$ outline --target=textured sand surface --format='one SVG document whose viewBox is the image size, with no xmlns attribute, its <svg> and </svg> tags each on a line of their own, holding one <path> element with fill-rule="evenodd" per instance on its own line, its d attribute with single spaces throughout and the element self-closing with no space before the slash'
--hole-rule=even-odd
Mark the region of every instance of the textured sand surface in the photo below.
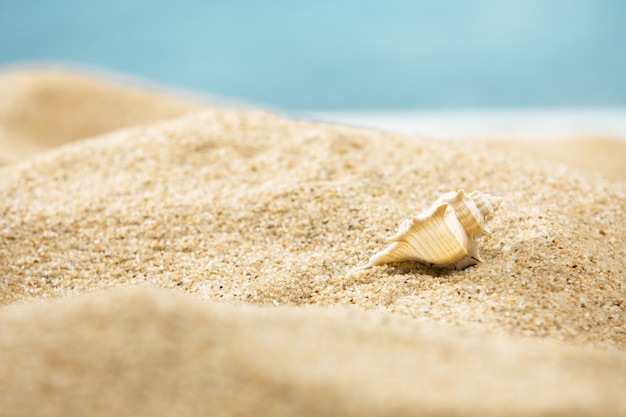
<svg viewBox="0 0 626 417">
<path fill-rule="evenodd" d="M 0 330 L 0 397 L 7 415 L 436 415 L 623 415 L 626 409 L 626 254 L 626 184 L 517 154 L 497 151 L 487 144 L 472 146 L 408 138 L 364 130 L 291 121 L 260 112 L 205 110 L 173 121 L 140 126 L 73 143 L 0 169 Z M 433 270 L 413 262 L 379 267 L 350 276 L 345 273 L 385 246 L 384 237 L 393 234 L 402 220 L 427 208 L 441 193 L 459 188 L 478 189 L 505 198 L 490 225 L 494 235 L 482 241 L 483 264 L 461 271 Z M 132 288 L 83 295 L 121 285 Z M 159 293 L 146 289 L 145 285 L 163 288 Z"/>
</svg>

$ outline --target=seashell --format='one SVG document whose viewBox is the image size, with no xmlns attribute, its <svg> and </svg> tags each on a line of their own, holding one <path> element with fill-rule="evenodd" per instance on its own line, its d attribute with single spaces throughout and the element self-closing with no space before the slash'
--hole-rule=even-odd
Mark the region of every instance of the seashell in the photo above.
<svg viewBox="0 0 626 417">
<path fill-rule="evenodd" d="M 379 265 L 390 263 L 408 261 L 417 261 L 430 266 L 453 268 L 459 270 L 483 262 L 479 252 L 477 238 L 491 234 L 486 224 L 500 206 L 502 198 L 476 191 L 466 194 L 462 188 L 454 192 L 448 192 L 439 197 L 428 210 L 401 223 L 398 232 L 385 240 L 392 242 L 386 249 L 373 255 L 367 264 L 349 271 L 351 273 Z"/>
</svg>

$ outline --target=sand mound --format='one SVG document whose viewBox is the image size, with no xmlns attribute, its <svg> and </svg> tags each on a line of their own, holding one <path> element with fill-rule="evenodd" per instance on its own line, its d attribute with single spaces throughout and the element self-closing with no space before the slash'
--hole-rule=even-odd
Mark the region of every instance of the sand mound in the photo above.
<svg viewBox="0 0 626 417">
<path fill-rule="evenodd" d="M 626 347 L 624 320 L 625 267 L 626 203 L 624 185 L 607 183 L 526 159 L 515 159 L 485 149 L 468 149 L 438 142 L 409 143 L 391 135 L 288 121 L 267 114 L 230 111 L 208 111 L 159 126 L 132 129 L 95 140 L 83 142 L 5 170 L 0 181 L 0 235 L 4 241 L 0 271 L 5 278 L 2 301 L 88 291 L 120 283 L 151 282 L 163 287 L 180 288 L 205 298 L 253 303 L 342 305 L 347 304 L 424 319 L 428 318 L 511 333 Z M 428 207 L 440 193 L 456 188 L 477 189 L 504 197 L 505 202 L 491 225 L 495 235 L 482 243 L 485 264 L 459 272 L 430 270 L 417 264 L 387 265 L 347 278 L 346 270 L 364 263 L 371 254 L 384 246 L 383 238 L 396 230 L 399 221 Z"/>
<path fill-rule="evenodd" d="M 98 135 L 121 128 L 180 116 L 205 106 L 200 103 L 173 97 L 143 89 L 120 85 L 114 82 L 99 80 L 79 74 L 52 70 L 36 69 L 7 72 L 0 74 L 0 165 L 22 160 L 32 155 L 68 142 Z"/>
<path fill-rule="evenodd" d="M 625 409 L 626 325 L 626 182 L 610 181 L 520 155 L 495 151 L 487 145 L 444 143 L 341 127 L 291 121 L 260 112 L 208 110 L 168 122 L 139 126 L 70 144 L 0 169 L 0 303 L 0 407 L 8 415 L 172 415 L 486 415 L 623 415 Z M 385 246 L 384 237 L 394 233 L 402 219 L 426 209 L 441 193 L 459 188 L 476 189 L 505 198 L 490 226 L 494 234 L 480 245 L 486 262 L 462 271 L 434 270 L 415 263 L 381 266 L 350 276 L 345 273 Z M 120 285 L 141 288 L 83 295 Z M 147 285 L 176 291 L 153 292 L 143 288 Z M 45 298 L 69 296 L 69 300 L 43 302 Z M 18 124 L 28 131 L 28 118 Z"/>
<path fill-rule="evenodd" d="M 192 415 L 230 416 L 235 415 L 307 416 L 514 415 L 623 415 L 626 411 L 626 355 L 566 347 L 559 344 L 540 344 L 467 332 L 443 326 L 434 327 L 399 318 L 338 309 L 239 306 L 202 302 L 170 293 L 130 289 L 33 306 L 10 307 L 0 311 L 0 389 L 4 416 L 56 415 L 131 416 Z"/>
</svg>

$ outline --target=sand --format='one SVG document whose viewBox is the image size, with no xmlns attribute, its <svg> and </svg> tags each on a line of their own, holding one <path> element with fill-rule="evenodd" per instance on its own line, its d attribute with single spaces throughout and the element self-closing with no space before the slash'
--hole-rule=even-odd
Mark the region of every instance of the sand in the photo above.
<svg viewBox="0 0 626 417">
<path fill-rule="evenodd" d="M 626 111 L 617 108 L 593 109 L 569 109 L 506 110 L 455 110 L 435 111 L 431 110 L 383 111 L 351 111 L 307 112 L 303 115 L 314 121 L 338 123 L 358 127 L 376 129 L 406 135 L 473 143 L 480 142 L 509 153 L 518 152 L 555 163 L 562 163 L 588 173 L 599 174 L 609 179 L 626 181 Z"/>
<path fill-rule="evenodd" d="M 540 159 L 558 164 L 564 164 L 590 174 L 597 174 L 611 180 L 626 181 L 626 140 L 607 137 L 594 137 L 578 136 L 570 139 L 542 140 L 491 140 L 485 141 L 488 145 L 511 154 L 518 152 Z"/>
<path fill-rule="evenodd" d="M 13 70 L 0 73 L 0 165 L 12 163 L 69 142 L 98 135 L 121 128 L 177 117 L 206 106 L 206 104 L 186 98 L 175 97 L 131 85 L 124 85 L 108 80 L 98 79 L 76 72 L 33 68 L 18 71 Z"/>
<path fill-rule="evenodd" d="M 626 183 L 516 153 L 497 150 L 487 144 L 461 144 L 404 137 L 372 131 L 296 121 L 261 112 L 212 108 L 174 120 L 141 125 L 69 144 L 0 168 L 0 320 L 0 397 L 7 415 L 339 415 L 623 415 L 626 411 L 626 246 Z M 458 188 L 477 189 L 505 198 L 491 225 L 494 234 L 482 242 L 483 264 L 460 271 L 430 269 L 416 263 L 381 266 L 350 276 L 346 271 L 367 261 L 403 219 L 426 209 L 441 193 Z"/>
<path fill-rule="evenodd" d="M 3 415 L 91 415 L 95 416 L 132 415 L 159 416 L 170 415 L 373 416 L 396 415 L 622 415 L 626 409 L 623 398 L 626 369 L 624 352 L 610 352 L 482 334 L 448 326 L 419 323 L 414 320 L 351 309 L 308 307 L 267 307 L 204 302 L 166 292 L 156 292 L 144 289 L 124 289 L 38 305 L 7 307 L 0 317 L 2 359 L 0 365 Z"/>
</svg>

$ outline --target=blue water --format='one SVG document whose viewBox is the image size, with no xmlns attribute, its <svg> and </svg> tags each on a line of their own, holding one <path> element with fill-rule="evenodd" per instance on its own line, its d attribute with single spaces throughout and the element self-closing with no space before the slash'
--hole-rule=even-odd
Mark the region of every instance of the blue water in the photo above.
<svg viewBox="0 0 626 417">
<path fill-rule="evenodd" d="M 292 109 L 468 108 L 574 106 L 626 106 L 626 0 L 476 0 L 472 1 L 394 0 L 379 1 L 351 0 L 284 1 L 278 0 L 169 1 L 127 0 L 85 1 L 75 0 L 0 0 L 0 64 L 38 60 L 57 60 L 94 65 L 177 86 Z"/>
</svg>

